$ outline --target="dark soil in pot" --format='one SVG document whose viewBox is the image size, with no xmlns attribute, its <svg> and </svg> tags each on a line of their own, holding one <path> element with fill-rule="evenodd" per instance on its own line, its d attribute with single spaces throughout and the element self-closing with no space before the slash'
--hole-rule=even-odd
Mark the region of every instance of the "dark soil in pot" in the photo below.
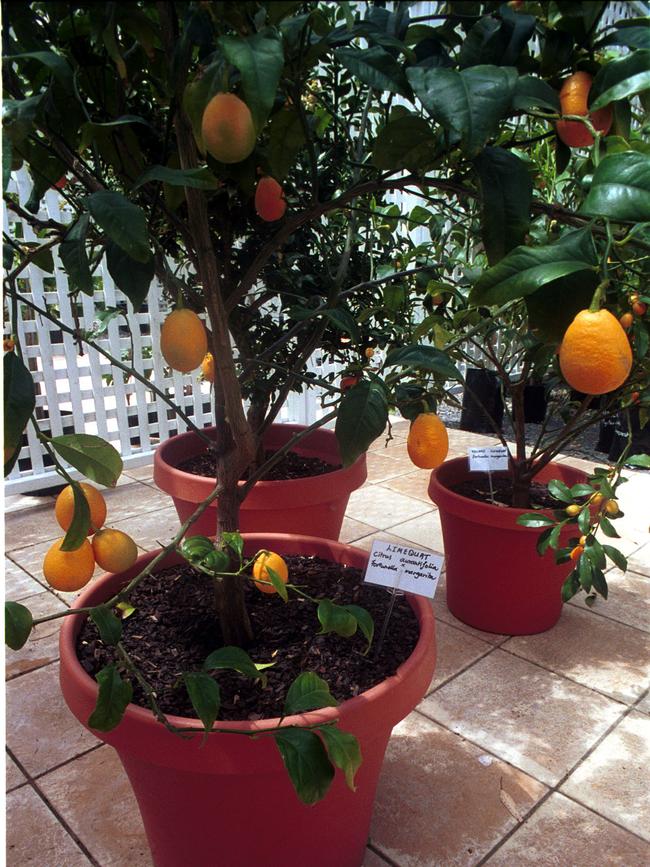
<svg viewBox="0 0 650 867">
<path fill-rule="evenodd" d="M 295 452 L 288 452 L 262 479 L 269 481 L 284 481 L 321 475 L 341 469 L 341 465 L 333 465 L 319 458 L 301 455 Z M 196 455 L 179 464 L 178 469 L 191 474 L 211 478 L 216 477 L 216 457 L 210 453 Z M 268 450 L 265 454 L 266 461 L 275 453 Z"/>
<path fill-rule="evenodd" d="M 221 671 L 214 673 L 221 692 L 220 720 L 264 719 L 280 716 L 288 688 L 299 672 L 312 671 L 325 679 L 339 702 L 351 698 L 389 677 L 412 652 L 420 634 L 415 616 L 404 596 L 397 598 L 380 654 L 376 657 L 376 641 L 391 599 L 387 589 L 362 583 L 362 571 L 313 557 L 286 557 L 291 583 L 303 586 L 314 598 L 329 598 L 338 604 L 357 604 L 367 609 L 375 622 L 375 641 L 367 657 L 363 655 L 367 644 L 360 632 L 348 639 L 333 634 L 319 635 L 320 626 L 314 604 L 290 592 L 287 605 L 276 595 L 262 594 L 247 580 L 247 604 L 255 635 L 255 643 L 246 649 L 255 662 L 276 662 L 269 670 L 266 688 L 235 672 Z M 213 599 L 210 579 L 185 565 L 167 568 L 142 581 L 130 598 L 137 611 L 123 622 L 122 644 L 155 691 L 162 710 L 171 715 L 196 716 L 180 679 L 182 672 L 199 671 L 209 653 L 222 645 L 217 622 L 212 613 Z M 81 664 L 91 676 L 117 658 L 114 649 L 103 644 L 93 623 L 87 619 L 80 633 L 77 649 Z M 133 703 L 148 707 L 141 687 L 134 682 Z"/>
<path fill-rule="evenodd" d="M 479 477 L 466 480 L 449 487 L 450 490 L 464 497 L 477 501 L 492 504 L 492 499 L 487 474 L 481 473 Z M 551 497 L 545 484 L 533 482 L 530 489 L 530 509 L 561 509 L 563 505 Z M 512 482 L 511 478 L 492 474 L 492 488 L 494 495 L 494 504 L 498 506 L 512 507 Z"/>
</svg>

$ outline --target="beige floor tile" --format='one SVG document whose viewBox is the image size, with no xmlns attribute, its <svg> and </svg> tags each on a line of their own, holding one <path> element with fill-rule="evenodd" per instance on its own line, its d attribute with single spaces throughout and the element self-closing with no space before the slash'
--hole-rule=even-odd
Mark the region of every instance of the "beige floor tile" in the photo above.
<svg viewBox="0 0 650 867">
<path fill-rule="evenodd" d="M 35 581 L 31 575 L 10 559 L 5 556 L 5 598 L 14 601 L 18 601 L 42 591 L 44 589 L 42 585 Z"/>
<path fill-rule="evenodd" d="M 387 480 L 382 486 L 402 494 L 422 500 L 431 505 L 431 501 L 428 495 L 428 486 L 431 473 L 426 470 L 418 470 L 395 478 Z"/>
<path fill-rule="evenodd" d="M 639 701 L 635 708 L 636 710 L 641 711 L 645 713 L 650 714 L 650 691 Z"/>
<path fill-rule="evenodd" d="M 150 511 L 110 525 L 127 533 L 133 537 L 138 547 L 146 551 L 151 551 L 168 544 L 180 528 L 181 524 L 175 509 L 172 504 L 167 507 L 156 511 Z"/>
<path fill-rule="evenodd" d="M 152 862 L 136 801 L 125 773 L 115 751 L 106 745 L 40 778 L 37 784 L 54 808 L 75 831 L 92 856 L 104 867 L 151 867 Z M 98 792 L 103 792 L 105 797 L 98 797 Z"/>
<path fill-rule="evenodd" d="M 561 791 L 606 817 L 650 841 L 650 717 L 633 710 L 598 746 L 594 751 L 576 770 L 561 787 Z"/>
<path fill-rule="evenodd" d="M 346 516 L 344 519 L 339 537 L 340 542 L 347 544 L 355 540 L 360 539 L 374 532 L 375 528 L 368 524 L 360 522 Z"/>
<path fill-rule="evenodd" d="M 12 753 L 33 777 L 93 747 L 98 741 L 93 735 L 86 731 L 72 715 L 65 704 L 59 686 L 59 667 L 57 662 L 35 671 L 28 673 L 8 682 L 6 688 L 7 744 Z"/>
<path fill-rule="evenodd" d="M 408 457 L 397 457 L 386 455 L 381 452 L 371 452 L 367 454 L 367 465 L 368 473 L 367 484 L 376 484 L 407 473 L 414 468 Z"/>
<path fill-rule="evenodd" d="M 148 482 L 153 479 L 153 463 L 149 463 L 143 466 L 124 469 L 123 477 L 130 477 L 131 479 L 135 479 L 139 481 Z"/>
<path fill-rule="evenodd" d="M 628 480 L 617 488 L 617 498 L 624 515 L 620 522 L 626 529 L 626 535 L 631 535 L 631 531 L 637 530 L 639 538 L 639 544 L 647 543 L 649 530 L 648 523 L 648 504 L 650 500 L 650 474 L 646 471 L 625 470 L 623 474 Z"/>
<path fill-rule="evenodd" d="M 628 558 L 628 569 L 634 571 L 648 575 L 650 575 L 650 544 L 646 544 L 641 547 L 634 550 Z"/>
<path fill-rule="evenodd" d="M 437 658 L 434 677 L 427 692 L 430 692 L 492 649 L 492 645 L 440 621 L 436 621 Z"/>
<path fill-rule="evenodd" d="M 4 512 L 8 513 L 45 506 L 53 508 L 54 500 L 54 495 L 50 493 L 46 493 L 41 495 L 27 493 L 23 494 L 9 494 L 4 497 Z"/>
<path fill-rule="evenodd" d="M 60 618 L 39 625 L 34 628 L 26 644 L 20 650 L 16 651 L 6 648 L 6 675 L 7 679 L 41 667 L 58 659 L 59 655 L 58 644 L 58 639 L 61 622 Z M 34 619 L 56 613 L 65 610 L 67 606 L 55 595 L 46 591 L 33 596 L 22 599 L 21 604 L 28 608 Z"/>
<path fill-rule="evenodd" d="M 347 516 L 382 530 L 429 511 L 427 504 L 419 500 L 395 492 L 378 485 L 367 485 L 351 494 L 346 512 Z"/>
<path fill-rule="evenodd" d="M 414 712 L 393 730 L 380 778 L 371 828 L 371 844 L 397 864 L 406 867 L 429 867 L 433 865 L 475 865 L 518 821 L 507 808 L 506 803 L 521 819 L 547 790 L 542 784 L 444 729 Z"/>
<path fill-rule="evenodd" d="M 560 794 L 554 793 L 496 853 L 485 862 L 490 867 L 541 867 L 568 867 L 592 867 L 605 864 L 609 867 L 646 867 L 650 862 L 650 846 L 638 838 Z"/>
<path fill-rule="evenodd" d="M 583 460 L 569 455 L 565 455 L 554 459 L 556 462 L 572 466 L 589 475 L 592 474 L 595 467 L 605 467 L 609 466 L 606 454 L 596 460 Z"/>
<path fill-rule="evenodd" d="M 122 522 L 137 515 L 162 509 L 170 505 L 170 497 L 154 487 L 140 482 L 134 481 L 128 484 L 121 485 L 111 490 L 102 490 L 107 506 L 106 526 L 113 527 L 118 522 Z"/>
<path fill-rule="evenodd" d="M 52 541 L 62 536 L 63 532 L 54 519 L 53 504 L 43 507 L 12 512 L 5 515 L 5 547 L 7 552 L 44 542 L 48 540 Z"/>
<path fill-rule="evenodd" d="M 389 528 L 392 533 L 406 539 L 415 546 L 424 547 L 440 553 L 444 553 L 444 546 L 439 511 L 432 507 L 431 511 L 424 514 L 394 525 Z"/>
<path fill-rule="evenodd" d="M 391 440 L 387 442 L 385 438 L 381 438 L 373 443 L 373 447 L 368 451 L 374 454 L 388 457 L 409 460 L 406 443 L 406 438 L 398 434 Z M 411 463 L 411 468 L 414 466 Z"/>
<path fill-rule="evenodd" d="M 617 719 L 624 711 L 624 706 L 497 648 L 466 671 L 424 699 L 418 709 L 431 718 L 548 784 L 553 785 L 576 764 L 584 753 Z"/>
<path fill-rule="evenodd" d="M 10 756 L 6 754 L 6 791 L 9 791 L 22 785 L 26 782 L 26 778 L 20 769 Z"/>
<path fill-rule="evenodd" d="M 7 867 L 69 867 L 89 867 L 90 861 L 31 786 L 24 786 L 7 795 L 7 814 L 6 863 Z"/>
<path fill-rule="evenodd" d="M 363 867 L 390 867 L 389 862 L 386 861 L 370 849 L 367 849 L 365 857 L 363 863 Z"/>
<path fill-rule="evenodd" d="M 576 596 L 569 604 L 586 611 L 590 611 L 609 619 L 629 625 L 650 633 L 650 577 L 629 571 L 623 573 L 617 567 L 608 571 L 606 575 L 609 591 L 607 601 L 598 595 L 591 609 L 586 604 L 584 594 Z"/>
<path fill-rule="evenodd" d="M 650 635 L 628 626 L 607 619 L 573 606 L 564 606 L 560 620 L 552 630 L 536 635 L 514 637 L 503 645 L 504 649 L 607 695 L 619 701 L 631 704 L 650 686 Z"/>
</svg>

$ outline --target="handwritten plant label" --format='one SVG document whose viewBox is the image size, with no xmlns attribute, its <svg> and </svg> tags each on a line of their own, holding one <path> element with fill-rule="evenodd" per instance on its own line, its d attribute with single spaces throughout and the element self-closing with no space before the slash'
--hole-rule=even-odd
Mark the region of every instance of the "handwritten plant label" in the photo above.
<svg viewBox="0 0 650 867">
<path fill-rule="evenodd" d="M 504 446 L 498 446 L 494 447 L 470 447 L 468 451 L 469 467 L 470 471 L 492 472 L 500 470 L 507 470 L 509 467 L 509 458 L 508 449 Z"/>
<path fill-rule="evenodd" d="M 433 598 L 442 569 L 444 558 L 437 554 L 423 551 L 407 546 L 402 546 L 379 540 L 374 540 L 364 578 L 367 583 L 376 584 L 427 597 Z"/>
</svg>

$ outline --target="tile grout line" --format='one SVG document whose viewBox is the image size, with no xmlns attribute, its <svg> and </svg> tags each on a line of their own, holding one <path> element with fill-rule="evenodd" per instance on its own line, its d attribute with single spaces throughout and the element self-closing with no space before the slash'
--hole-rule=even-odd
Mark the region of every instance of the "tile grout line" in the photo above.
<svg viewBox="0 0 650 867">
<path fill-rule="evenodd" d="M 382 859 L 380 860 L 385 861 L 386 867 L 403 867 L 400 864 L 388 856 L 384 854 L 380 847 L 374 843 L 370 843 L 370 837 L 366 844 L 366 848 L 373 852 L 376 855 Z"/>
</svg>

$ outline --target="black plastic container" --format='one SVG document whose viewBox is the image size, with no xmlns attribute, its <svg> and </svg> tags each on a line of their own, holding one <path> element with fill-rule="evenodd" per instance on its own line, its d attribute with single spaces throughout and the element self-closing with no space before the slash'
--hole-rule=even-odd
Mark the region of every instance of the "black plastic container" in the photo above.
<svg viewBox="0 0 650 867">
<path fill-rule="evenodd" d="M 464 390 L 460 423 L 460 429 L 480 433 L 495 433 L 494 428 L 486 416 L 484 408 L 501 430 L 504 409 L 498 377 L 495 371 L 474 368 L 469 368 L 466 375 L 467 388 Z M 475 400 L 473 394 L 478 399 L 479 403 Z"/>
</svg>

